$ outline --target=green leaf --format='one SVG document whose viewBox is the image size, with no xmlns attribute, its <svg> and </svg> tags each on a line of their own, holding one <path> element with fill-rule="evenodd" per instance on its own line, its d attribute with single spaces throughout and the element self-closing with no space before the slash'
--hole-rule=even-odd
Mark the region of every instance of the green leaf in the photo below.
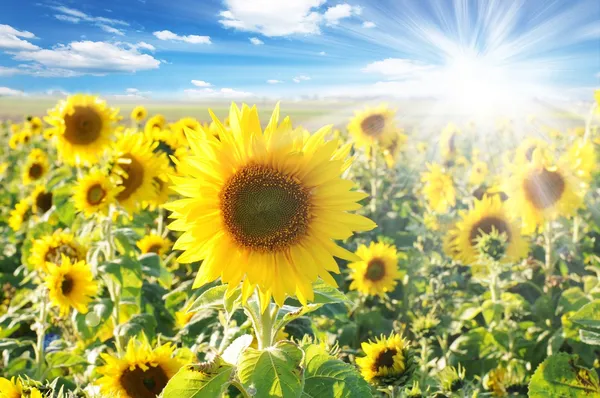
<svg viewBox="0 0 600 398">
<path fill-rule="evenodd" d="M 75 218 L 76 212 L 75 206 L 72 201 L 68 201 L 61 205 L 56 207 L 56 213 L 60 221 L 64 224 L 70 226 L 72 225 Z"/>
<path fill-rule="evenodd" d="M 88 363 L 86 359 L 78 355 L 69 352 L 63 351 L 59 351 L 55 352 L 47 353 L 46 359 L 48 363 L 50 368 L 63 367 L 69 367 L 86 364 Z"/>
<path fill-rule="evenodd" d="M 238 376 L 242 384 L 247 388 L 255 390 L 255 398 L 282 397 L 280 398 L 299 397 L 302 391 L 301 372 L 300 364 L 304 353 L 294 344 L 287 341 L 282 341 L 274 346 L 264 350 L 257 350 L 252 348 L 248 348 L 242 353 L 238 365 Z"/>
<path fill-rule="evenodd" d="M 142 271 L 144 275 L 149 275 L 155 277 L 162 286 L 168 290 L 171 286 L 173 277 L 170 272 L 166 269 L 158 255 L 154 253 L 148 253 L 141 255 L 138 259 L 142 267 Z"/>
<path fill-rule="evenodd" d="M 122 293 L 123 297 L 138 297 L 143 284 L 142 267 L 139 261 L 129 257 L 123 257 L 104 264 L 100 267 L 101 272 L 105 272 L 111 275 L 121 285 L 123 289 Z"/>
<path fill-rule="evenodd" d="M 529 386 L 529 398 L 545 398 L 549 397 L 570 398 L 575 398 L 584 396 L 588 398 L 600 398 L 600 387 L 597 373 L 575 364 L 577 357 L 562 353 L 548 357 L 537 369 L 531 379 Z"/>
<path fill-rule="evenodd" d="M 136 314 L 131 317 L 126 323 L 121 324 L 118 328 L 118 332 L 120 336 L 125 336 L 127 341 L 128 339 L 139 335 L 143 332 L 151 341 L 155 335 L 157 324 L 156 319 L 153 315 L 149 314 Z"/>
<path fill-rule="evenodd" d="M 341 303 L 349 303 L 350 301 L 340 290 L 327 284 L 321 280 L 319 280 L 313 284 L 314 298 L 313 302 L 316 304 Z"/>
<path fill-rule="evenodd" d="M 172 377 L 163 391 L 163 398 L 192 398 L 215 397 L 220 397 L 229 384 L 230 377 L 233 371 L 233 366 L 226 363 L 218 356 L 214 361 L 207 363 L 196 365 L 187 365 L 181 368 L 177 374 Z"/>
<path fill-rule="evenodd" d="M 278 318 L 275 324 L 275 330 L 279 330 L 292 321 L 301 317 L 309 313 L 317 310 L 325 304 L 312 304 L 312 303 L 302 307 L 298 307 L 290 306 L 286 305 L 282 306 L 278 314 Z"/>
<path fill-rule="evenodd" d="M 596 300 L 592 302 L 587 304 L 582 307 L 574 314 L 570 317 L 570 321 L 579 325 L 582 327 L 587 328 L 600 329 L 600 300 Z"/>
<path fill-rule="evenodd" d="M 205 291 L 193 302 L 191 306 L 188 310 L 188 312 L 195 312 L 207 308 L 224 308 L 224 296 L 227 289 L 227 284 L 224 285 L 220 285 L 210 288 Z"/>
<path fill-rule="evenodd" d="M 113 231 L 113 235 L 120 247 L 120 251 L 126 254 L 128 254 L 135 251 L 135 243 L 138 239 L 138 235 L 130 228 L 120 228 Z"/>
<path fill-rule="evenodd" d="M 579 329 L 579 336 L 582 342 L 592 345 L 600 346 L 600 333 L 593 331 L 583 329 Z"/>
<path fill-rule="evenodd" d="M 91 305 L 90 306 L 90 311 L 86 314 L 77 313 L 75 320 L 76 329 L 84 340 L 90 340 L 96 337 L 97 333 L 101 330 L 103 325 L 107 322 L 110 317 L 113 310 L 113 302 L 109 299 L 101 299 Z"/>
<path fill-rule="evenodd" d="M 556 315 L 572 311 L 578 311 L 581 307 L 590 302 L 590 300 L 584 292 L 578 287 L 574 287 L 564 291 L 561 296 L 559 300 L 556 312 Z"/>
<path fill-rule="evenodd" d="M 372 397 L 371 390 L 368 384 L 353 366 L 330 356 L 321 346 L 312 344 L 305 348 L 305 383 L 302 398 L 363 398 Z"/>
</svg>

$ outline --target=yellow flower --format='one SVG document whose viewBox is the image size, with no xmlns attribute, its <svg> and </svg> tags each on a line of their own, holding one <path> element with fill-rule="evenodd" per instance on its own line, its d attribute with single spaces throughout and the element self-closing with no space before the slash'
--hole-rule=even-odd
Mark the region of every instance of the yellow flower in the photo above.
<svg viewBox="0 0 600 398">
<path fill-rule="evenodd" d="M 172 242 L 167 238 L 162 238 L 161 236 L 154 234 L 149 234 L 137 242 L 136 246 L 141 250 L 142 254 L 150 253 L 154 253 L 158 255 L 163 255 L 168 252 L 169 252 L 172 245 Z"/>
<path fill-rule="evenodd" d="M 388 142 L 383 143 L 381 149 L 382 149 L 385 161 L 388 168 L 393 168 L 400 152 L 405 145 L 408 139 L 406 135 L 398 131 Z"/>
<path fill-rule="evenodd" d="M 398 259 L 399 255 L 394 246 L 379 242 L 377 243 L 371 242 L 369 246 L 360 245 L 355 253 L 360 257 L 361 261 L 355 262 L 348 265 L 352 282 L 350 286 L 350 290 L 357 290 L 362 294 L 371 296 L 378 295 L 382 297 L 387 293 L 392 291 L 396 288 L 397 280 L 403 276 L 398 267 Z"/>
<path fill-rule="evenodd" d="M 515 163 L 524 164 L 532 161 L 533 156 L 533 152 L 537 149 L 544 151 L 549 150 L 549 144 L 545 141 L 540 139 L 534 138 L 526 138 L 519 146 L 516 151 L 516 155 L 514 159 Z"/>
<path fill-rule="evenodd" d="M 121 358 L 102 353 L 101 358 L 105 361 L 105 365 L 97 368 L 97 372 L 102 376 L 96 383 L 100 388 L 103 396 L 125 398 L 154 398 L 159 395 L 170 380 L 184 364 L 181 360 L 173 357 L 174 347 L 170 342 L 153 349 L 148 342 L 131 339 L 128 344 L 125 355 Z"/>
<path fill-rule="evenodd" d="M 357 358 L 356 363 L 359 367 L 362 375 L 369 383 L 377 385 L 382 383 L 383 380 L 403 376 L 407 368 L 407 343 L 400 334 L 391 333 L 389 337 L 381 336 L 381 338 L 376 338 L 374 342 L 363 342 L 361 346 L 366 355 L 365 357 Z"/>
<path fill-rule="evenodd" d="M 515 167 L 514 174 L 506 183 L 506 191 L 509 197 L 507 202 L 512 216 L 521 218 L 523 233 L 528 234 L 535 232 L 538 227 L 542 227 L 545 222 L 554 220 L 560 216 L 570 217 L 583 203 L 583 198 L 587 185 L 579 179 L 571 169 L 568 163 L 563 160 L 553 166 L 549 160 L 544 158 L 543 153 L 537 148 L 530 163 Z"/>
<path fill-rule="evenodd" d="M 132 215 L 137 209 L 145 207 L 144 202 L 153 200 L 157 194 L 157 190 L 155 184 L 155 177 L 158 177 L 167 167 L 165 158 L 156 156 L 153 152 L 154 147 L 153 143 L 140 134 L 129 134 L 122 135 L 115 145 L 114 154 L 114 166 L 112 172 L 113 176 L 117 178 L 117 186 L 123 189 L 115 196 L 120 205 Z"/>
<path fill-rule="evenodd" d="M 54 138 L 58 151 L 58 158 L 67 163 L 72 164 L 95 163 L 109 146 L 114 122 L 118 121 L 118 109 L 112 109 L 103 101 L 96 96 L 77 94 L 60 101 L 44 120 L 52 126 L 47 133 Z"/>
<path fill-rule="evenodd" d="M 73 262 L 77 262 L 85 260 L 87 251 L 85 247 L 76 240 L 73 234 L 57 230 L 51 235 L 36 239 L 33 243 L 30 253 L 29 261 L 30 265 L 47 272 L 46 265 L 48 262 L 60 265 L 64 255 Z"/>
<path fill-rule="evenodd" d="M 599 112 L 600 114 L 600 89 L 596 89 L 594 93 L 594 97 L 596 101 L 596 112 Z"/>
<path fill-rule="evenodd" d="M 472 166 L 469 177 L 469 183 L 477 186 L 482 184 L 485 180 L 489 172 L 488 167 L 486 163 L 482 161 L 475 161 Z"/>
<path fill-rule="evenodd" d="M 42 120 L 38 117 L 29 117 L 26 123 L 26 126 L 32 134 L 36 135 L 41 133 L 43 129 L 43 124 Z"/>
<path fill-rule="evenodd" d="M 356 143 L 357 147 L 363 147 L 368 155 L 370 154 L 372 146 L 377 143 L 383 146 L 390 145 L 393 139 L 397 138 L 398 130 L 395 123 L 395 111 L 391 110 L 387 106 L 383 104 L 375 108 L 367 108 L 361 111 L 356 111 L 347 128 Z"/>
<path fill-rule="evenodd" d="M 428 212 L 424 214 L 423 218 L 423 222 L 427 229 L 432 230 L 430 231 L 435 231 L 439 230 L 440 227 L 437 216 L 436 217 L 435 213 Z"/>
<path fill-rule="evenodd" d="M 445 213 L 456 204 L 456 194 L 453 182 L 451 176 L 438 164 L 427 164 L 428 171 L 423 173 L 420 180 L 424 183 L 423 194 L 428 202 L 429 206 L 436 212 L 441 213 Z"/>
<path fill-rule="evenodd" d="M 29 155 L 26 162 L 24 169 L 22 178 L 25 185 L 38 181 L 45 176 L 49 169 L 49 165 L 48 160 L 46 154 L 39 150 L 35 149 Z"/>
<path fill-rule="evenodd" d="M 170 130 L 155 130 L 151 133 L 146 135 L 147 140 L 157 143 L 153 152 L 163 155 L 168 163 L 174 168 L 175 164 L 171 157 L 174 156 L 176 160 L 183 161 L 188 152 L 187 141 L 183 135 L 175 134 Z"/>
<path fill-rule="evenodd" d="M 147 112 L 146 108 L 143 106 L 136 106 L 132 111 L 130 115 L 131 119 L 138 123 L 140 123 L 147 118 L 148 113 Z"/>
<path fill-rule="evenodd" d="M 95 170 L 84 176 L 79 178 L 73 192 L 73 197 L 76 209 L 81 212 L 87 217 L 91 217 L 97 214 L 107 214 L 109 206 L 116 202 L 116 196 L 123 188 L 118 188 L 115 183 L 100 170 Z"/>
<path fill-rule="evenodd" d="M 187 198 L 164 205 L 176 220 L 168 227 L 183 232 L 173 249 L 185 251 L 178 260 L 185 263 L 203 260 L 194 285 L 194 289 L 219 278 L 233 290 L 243 280 L 245 299 L 259 286 L 264 309 L 272 296 L 281 306 L 287 295 L 296 295 L 303 304 L 314 299 L 312 284 L 320 277 L 329 284 L 336 285 L 329 272 L 340 272 L 333 256 L 351 260 L 357 259 L 354 254 L 336 245 L 332 239 L 347 239 L 356 231 L 370 230 L 376 226 L 372 221 L 347 211 L 361 208 L 356 202 L 366 197 L 364 193 L 351 191 L 354 184 L 341 178 L 349 146 L 338 149 L 338 141 L 325 142 L 324 137 L 330 130 L 325 127 L 310 137 L 292 128 L 288 117 L 279 125 L 279 107 L 275 109 L 268 125 L 263 133 L 256 107 L 243 106 L 241 110 L 233 103 L 230 113 L 231 130 L 227 129 L 212 115 L 220 129 L 219 140 L 213 136 L 188 130 L 192 152 L 185 163 L 177 164 L 183 177 L 172 176 L 175 191 Z"/>
<path fill-rule="evenodd" d="M 588 183 L 592 181 L 592 175 L 596 170 L 596 156 L 594 144 L 590 142 L 586 142 L 581 139 L 578 139 L 569 147 L 564 157 L 563 161 L 570 165 L 577 177 Z"/>
<path fill-rule="evenodd" d="M 85 261 L 71 262 L 70 258 L 62 254 L 60 266 L 50 262 L 46 264 L 48 270 L 48 274 L 46 278 L 46 285 L 49 290 L 49 296 L 51 303 L 59 308 L 62 316 L 66 316 L 70 312 L 71 308 L 75 308 L 79 313 L 84 314 L 88 313 L 88 305 L 98 290 L 98 284 L 94 279 L 90 267 Z"/>
<path fill-rule="evenodd" d="M 447 254 L 466 264 L 472 264 L 476 262 L 478 257 L 477 245 L 478 239 L 485 235 L 491 234 L 494 230 L 499 234 L 504 234 L 507 240 L 505 253 L 502 262 L 515 262 L 527 255 L 528 251 L 528 245 L 521 235 L 518 222 L 511 220 L 504 204 L 498 196 L 486 196 L 481 200 L 476 200 L 472 209 L 468 211 L 459 211 L 461 219 L 449 233 L 450 239 Z"/>
<path fill-rule="evenodd" d="M 29 394 L 29 398 L 43 398 L 43 397 L 40 391 L 36 388 L 31 388 Z"/>
<path fill-rule="evenodd" d="M 418 152 L 422 154 L 426 152 L 428 148 L 428 144 L 424 142 L 419 142 L 416 147 Z"/>
<path fill-rule="evenodd" d="M 47 192 L 45 187 L 42 185 L 38 185 L 35 189 L 31 195 L 32 210 L 34 214 L 42 215 L 51 209 L 53 204 L 53 196 L 52 192 Z"/>
<path fill-rule="evenodd" d="M 21 398 L 23 393 L 22 386 L 20 381 L 14 377 L 10 380 L 2 377 L 0 377 L 0 398 Z"/>
<path fill-rule="evenodd" d="M 10 138 L 9 141 L 9 147 L 14 150 L 17 149 L 21 142 L 21 135 L 18 133 L 15 134 L 13 133 Z"/>
<path fill-rule="evenodd" d="M 453 158 L 457 153 L 457 149 L 456 140 L 457 136 L 461 133 L 460 129 L 453 123 L 449 123 L 442 131 L 439 143 L 441 153 L 443 158 L 447 160 Z"/>
<path fill-rule="evenodd" d="M 158 114 L 153 116 L 146 122 L 146 124 L 144 129 L 147 136 L 151 134 L 156 130 L 160 131 L 164 129 L 166 125 L 166 119 L 162 114 Z"/>
<path fill-rule="evenodd" d="M 175 324 L 176 328 L 181 329 L 185 327 L 190 321 L 197 312 L 190 312 L 189 310 L 194 302 L 192 301 L 187 302 L 181 310 L 182 311 L 175 311 Z"/>
<path fill-rule="evenodd" d="M 25 198 L 16 204 L 15 208 L 11 211 L 8 222 L 9 225 L 13 231 L 19 231 L 24 221 L 28 219 L 31 214 L 31 198 Z"/>
<path fill-rule="evenodd" d="M 185 133 L 186 129 L 188 129 L 199 133 L 202 129 L 202 125 L 194 118 L 190 117 L 186 117 L 181 119 L 175 123 L 171 125 L 171 129 L 176 135 L 179 140 L 186 142 L 186 137 Z M 210 131 L 211 127 L 216 132 L 216 124 L 213 128 L 212 122 L 209 128 Z"/>
</svg>

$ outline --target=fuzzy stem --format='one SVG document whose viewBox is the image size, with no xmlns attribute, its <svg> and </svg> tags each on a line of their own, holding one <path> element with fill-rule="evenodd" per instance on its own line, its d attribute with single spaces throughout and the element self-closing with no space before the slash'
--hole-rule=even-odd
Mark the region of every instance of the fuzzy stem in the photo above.
<svg viewBox="0 0 600 398">
<path fill-rule="evenodd" d="M 250 394 L 248 393 L 241 383 L 236 380 L 231 380 L 230 383 L 241 393 L 243 398 L 251 398 Z"/>
<path fill-rule="evenodd" d="M 546 285 L 548 286 L 549 281 L 552 276 L 554 272 L 554 263 L 552 255 L 553 245 L 553 233 L 551 221 L 547 221 L 544 233 L 545 239 L 545 267 Z"/>
<path fill-rule="evenodd" d="M 121 339 L 118 332 L 118 327 L 120 323 L 120 315 L 119 311 L 121 294 L 120 286 L 112 279 L 107 279 L 107 286 L 113 305 L 112 320 L 113 318 L 114 328 L 113 333 L 115 340 L 115 344 L 118 354 L 122 354 L 123 350 Z M 105 254 L 105 259 L 108 263 L 113 260 L 116 253 L 116 247 L 112 231 L 113 224 L 112 223 L 114 213 L 116 209 L 112 206 L 110 206 L 109 213 L 105 220 L 104 233 L 104 238 L 107 243 L 107 251 Z"/>
<path fill-rule="evenodd" d="M 40 380 L 42 376 L 45 359 L 44 344 L 46 329 L 47 305 L 45 298 L 45 292 L 42 292 L 42 298 L 40 308 L 39 318 L 37 322 L 38 324 L 36 329 L 37 339 L 35 349 L 36 365 L 37 363 L 36 372 L 36 379 Z"/>
<path fill-rule="evenodd" d="M 424 386 L 427 378 L 428 372 L 428 342 L 427 338 L 423 338 L 421 344 L 422 348 L 421 349 L 421 371 L 420 386 Z"/>
</svg>

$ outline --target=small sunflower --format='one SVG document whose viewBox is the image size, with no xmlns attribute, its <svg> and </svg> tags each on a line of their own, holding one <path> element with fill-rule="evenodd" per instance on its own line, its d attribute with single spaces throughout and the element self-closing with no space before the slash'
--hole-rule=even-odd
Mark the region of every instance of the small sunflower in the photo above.
<svg viewBox="0 0 600 398">
<path fill-rule="evenodd" d="M 122 358 L 112 356 L 108 354 L 101 354 L 102 359 L 106 362 L 104 366 L 97 368 L 97 372 L 102 376 L 96 383 L 100 388 L 103 396 L 125 398 L 154 398 L 160 394 L 169 381 L 179 370 L 185 364 L 179 359 L 173 358 L 174 346 L 168 343 L 153 349 L 148 342 L 130 339 L 125 354 Z"/>
<path fill-rule="evenodd" d="M 103 101 L 96 96 L 77 94 L 60 101 L 54 109 L 50 110 L 44 120 L 52 126 L 48 131 L 48 135 L 52 136 L 58 149 L 58 156 L 65 162 L 71 164 L 95 163 L 109 146 L 114 123 L 118 120 L 118 109 L 112 109 Z"/>
<path fill-rule="evenodd" d="M 537 149 L 544 151 L 549 150 L 550 146 L 547 142 L 541 139 L 535 138 L 527 138 L 517 147 L 515 156 L 514 163 L 523 164 L 531 162 L 533 159 L 533 152 Z"/>
<path fill-rule="evenodd" d="M 185 132 L 186 128 L 195 132 L 199 132 L 202 130 L 202 126 L 197 119 L 191 117 L 187 117 L 179 120 L 175 123 L 170 126 L 171 130 L 175 133 L 179 140 L 186 142 L 186 137 Z M 216 124 L 215 126 L 212 131 L 216 131 Z M 208 130 L 204 130 L 205 132 L 209 132 L 210 128 Z"/>
<path fill-rule="evenodd" d="M 38 181 L 45 176 L 49 169 L 49 163 L 46 154 L 39 150 L 33 150 L 29 155 L 25 164 L 22 178 L 25 185 Z"/>
<path fill-rule="evenodd" d="M 116 196 L 122 188 L 118 188 L 115 183 L 100 170 L 91 171 L 88 175 L 79 178 L 75 187 L 73 196 L 75 204 L 77 210 L 84 213 L 87 218 L 99 213 L 106 215 L 110 205 L 116 202 Z"/>
<path fill-rule="evenodd" d="M 42 120 L 38 117 L 29 117 L 26 123 L 27 128 L 30 130 L 32 134 L 36 135 L 41 133 L 43 129 L 43 124 Z"/>
<path fill-rule="evenodd" d="M 397 138 L 398 130 L 395 123 L 395 111 L 391 110 L 385 104 L 375 108 L 367 108 L 364 110 L 355 112 L 355 115 L 350 122 L 347 128 L 350 134 L 358 147 L 363 147 L 368 155 L 373 145 L 377 143 L 383 146 L 390 145 L 393 139 Z"/>
<path fill-rule="evenodd" d="M 147 117 L 148 113 L 145 107 L 143 106 L 136 106 L 132 111 L 130 115 L 131 119 L 135 121 L 136 123 L 140 123 L 144 121 Z"/>
<path fill-rule="evenodd" d="M 361 346 L 366 355 L 365 357 L 357 358 L 355 363 L 359 366 L 362 376 L 370 383 L 376 385 L 391 385 L 401 382 L 406 382 L 411 376 L 412 355 L 409 351 L 408 343 L 401 335 L 392 333 L 389 337 L 381 336 L 381 338 L 376 338 L 374 342 L 364 342 Z"/>
<path fill-rule="evenodd" d="M 147 135 L 151 135 L 154 131 L 158 130 L 159 131 L 164 130 L 167 122 L 166 123 L 166 119 L 163 115 L 159 114 L 158 114 L 153 116 L 146 122 L 144 130 Z"/>
<path fill-rule="evenodd" d="M 542 227 L 545 222 L 557 219 L 560 216 L 569 217 L 575 213 L 578 208 L 582 206 L 587 185 L 576 176 L 568 163 L 563 159 L 555 165 L 537 148 L 534 152 L 532 162 L 514 168 L 514 175 L 506 182 L 506 191 L 509 197 L 507 203 L 514 217 L 521 216 L 523 234 L 529 234 L 535 232 L 538 227 Z"/>
<path fill-rule="evenodd" d="M 231 129 L 227 129 L 213 116 L 219 128 L 219 138 L 190 130 L 186 131 L 193 152 L 186 162 L 176 165 L 182 176 L 171 176 L 174 190 L 187 198 L 164 205 L 175 220 L 168 228 L 183 232 L 173 248 L 184 251 L 178 261 L 185 263 L 203 260 L 194 285 L 195 289 L 219 278 L 233 289 L 243 280 L 245 299 L 259 286 L 264 310 L 273 296 L 281 306 L 287 295 L 296 295 L 303 304 L 314 299 L 312 285 L 320 276 L 327 284 L 336 285 L 330 272 L 339 273 L 339 268 L 333 257 L 358 260 L 354 254 L 336 245 L 333 239 L 347 239 L 356 231 L 372 230 L 376 225 L 366 218 L 349 212 L 361 207 L 357 202 L 367 194 L 351 191 L 354 182 L 341 179 L 341 175 L 349 163 L 345 162 L 349 147 L 338 148 L 338 141 L 325 142 L 324 138 L 330 129 L 324 128 L 311 136 L 298 129 L 292 129 L 289 117 L 279 124 L 279 108 L 275 110 L 266 129 L 262 130 L 257 109 L 244 104 L 241 110 L 233 103 L 230 110 Z"/>
<path fill-rule="evenodd" d="M 164 174 L 154 178 L 154 184 L 156 195 L 152 198 L 150 200 L 144 201 L 144 206 L 148 206 L 148 208 L 152 211 L 163 206 L 166 202 L 167 203 L 170 197 L 174 192 L 171 187 L 168 181 L 168 177 Z"/>
<path fill-rule="evenodd" d="M 11 229 L 16 232 L 20 229 L 25 221 L 30 217 L 32 213 L 31 202 L 31 198 L 25 198 L 16 204 L 15 208 L 11 212 L 9 218 L 8 223 Z"/>
<path fill-rule="evenodd" d="M 46 265 L 48 270 L 48 274 L 46 278 L 46 285 L 49 290 L 50 301 L 59 308 L 62 316 L 66 316 L 72 308 L 76 309 L 79 313 L 84 314 L 88 313 L 88 305 L 98 290 L 98 283 L 94 281 L 90 266 L 84 260 L 73 263 L 71 262 L 70 258 L 62 254 L 60 265 L 48 262 Z"/>
<path fill-rule="evenodd" d="M 39 184 L 35 189 L 30 196 L 31 198 L 32 208 L 32 212 L 38 215 L 42 215 L 49 211 L 52 207 L 53 203 L 53 196 L 52 192 L 47 192 L 45 186 Z"/>
<path fill-rule="evenodd" d="M 441 155 L 446 160 L 451 160 L 457 155 L 458 151 L 456 140 L 458 135 L 461 134 L 460 128 L 453 123 L 448 123 L 442 131 L 439 143 Z"/>
<path fill-rule="evenodd" d="M 380 243 L 371 242 L 369 246 L 360 245 L 355 253 L 361 258 L 361 261 L 352 263 L 348 265 L 352 282 L 350 286 L 350 290 L 357 290 L 362 294 L 371 296 L 378 295 L 383 297 L 387 293 L 393 291 L 402 275 L 398 268 L 398 259 L 399 255 L 394 246 L 379 242 Z"/>
<path fill-rule="evenodd" d="M 504 204 L 498 196 L 485 196 L 480 200 L 476 200 L 472 210 L 459 212 L 461 219 L 450 232 L 450 249 L 448 254 L 466 264 L 474 264 L 478 258 L 477 246 L 479 239 L 495 231 L 499 234 L 504 234 L 506 241 L 506 247 L 502 262 L 514 262 L 526 256 L 528 252 L 528 245 L 521 235 L 518 222 L 511 220 Z"/>
<path fill-rule="evenodd" d="M 387 142 L 382 145 L 381 149 L 382 149 L 385 161 L 388 168 L 393 168 L 396 163 L 399 154 L 406 144 L 408 139 L 406 135 L 401 132 L 399 132 Z"/>
<path fill-rule="evenodd" d="M 484 162 L 477 159 L 473 164 L 470 171 L 469 178 L 469 183 L 476 186 L 481 185 L 486 179 L 489 173 L 488 165 Z"/>
<path fill-rule="evenodd" d="M 175 169 L 175 163 L 171 158 L 171 156 L 175 157 L 177 161 L 182 161 L 187 154 L 188 151 L 186 138 L 178 134 L 173 134 L 173 132 L 169 130 L 154 130 L 151 134 L 147 134 L 147 139 L 156 143 L 153 151 L 158 154 L 164 154 L 164 156 L 170 165 Z"/>
<path fill-rule="evenodd" d="M 588 141 L 588 142 L 578 139 L 568 148 L 567 152 L 563 157 L 563 161 L 569 164 L 577 177 L 588 183 L 592 181 L 592 175 L 596 170 L 596 156 L 594 144 Z"/>
<path fill-rule="evenodd" d="M 453 181 L 449 173 L 438 164 L 427 164 L 428 171 L 423 173 L 420 180 L 425 184 L 422 191 L 429 205 L 434 211 L 442 214 L 448 212 L 449 208 L 455 206 L 456 202 L 456 193 Z"/>
<path fill-rule="evenodd" d="M 142 254 L 150 253 L 154 253 L 158 255 L 163 255 L 171 249 L 172 243 L 168 238 L 162 238 L 161 236 L 154 234 L 149 234 L 137 242 L 136 246 L 141 250 Z"/>
<path fill-rule="evenodd" d="M 85 260 L 87 251 L 85 247 L 76 240 L 73 234 L 57 230 L 51 235 L 36 239 L 33 243 L 28 261 L 31 265 L 46 272 L 46 263 L 50 262 L 59 265 L 64 255 L 73 262 L 77 262 Z"/>
<path fill-rule="evenodd" d="M 21 135 L 18 133 L 12 133 L 9 140 L 9 146 L 12 150 L 16 150 L 18 148 L 21 143 Z"/>
<path fill-rule="evenodd" d="M 196 313 L 197 312 L 189 311 L 194 301 L 188 301 L 183 307 L 180 311 L 175 311 L 175 325 L 177 329 L 181 329 L 185 327 L 191 320 Z"/>
</svg>

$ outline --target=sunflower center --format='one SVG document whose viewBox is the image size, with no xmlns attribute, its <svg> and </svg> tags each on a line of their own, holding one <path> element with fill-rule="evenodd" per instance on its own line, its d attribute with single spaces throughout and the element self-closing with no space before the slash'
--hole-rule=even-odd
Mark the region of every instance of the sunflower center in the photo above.
<svg viewBox="0 0 600 398">
<path fill-rule="evenodd" d="M 91 205 L 98 205 L 103 200 L 106 195 L 106 192 L 102 186 L 102 185 L 97 183 L 93 185 L 88 189 L 86 198 L 88 203 Z"/>
<path fill-rule="evenodd" d="M 28 171 L 28 174 L 31 179 L 36 179 L 40 178 L 43 173 L 43 167 L 38 163 L 33 163 L 30 167 Z"/>
<path fill-rule="evenodd" d="M 524 181 L 523 186 L 526 198 L 534 207 L 541 210 L 550 207 L 560 199 L 565 189 L 565 180 L 557 171 L 549 171 L 543 168 L 543 170 L 531 173 Z"/>
<path fill-rule="evenodd" d="M 147 250 L 148 253 L 152 253 L 159 254 L 159 251 L 162 249 L 162 245 L 158 243 L 151 245 Z"/>
<path fill-rule="evenodd" d="M 380 368 L 385 367 L 389 368 L 393 367 L 394 363 L 394 357 L 397 353 L 397 349 L 386 349 L 386 350 L 380 353 L 376 359 L 374 364 L 375 366 L 375 371 L 376 371 Z"/>
<path fill-rule="evenodd" d="M 96 141 L 101 134 L 102 128 L 102 118 L 93 108 L 87 107 L 75 106 L 73 113 L 64 117 L 65 129 L 64 138 L 72 144 L 77 145 L 87 145 Z"/>
<path fill-rule="evenodd" d="M 154 398 L 159 395 L 167 384 L 169 379 L 163 369 L 159 366 L 150 366 L 147 363 L 148 369 L 144 371 L 141 367 L 136 366 L 133 370 L 128 369 L 124 371 L 120 379 L 120 384 L 130 397 L 141 398 Z"/>
<path fill-rule="evenodd" d="M 293 177 L 264 165 L 248 165 L 241 169 L 228 180 L 220 194 L 221 209 L 225 226 L 236 242 L 243 246 L 257 250 L 270 251 L 284 248 L 293 244 L 306 234 L 309 222 L 310 196 L 308 190 L 304 187 Z"/>
<path fill-rule="evenodd" d="M 35 201 L 36 205 L 37 208 L 40 214 L 44 214 L 45 213 L 52 207 L 52 204 L 53 194 L 49 192 L 43 192 L 39 194 L 38 194 Z"/>
<path fill-rule="evenodd" d="M 477 239 L 482 236 L 490 234 L 494 229 L 499 234 L 505 234 L 508 242 L 511 240 L 509 224 L 504 220 L 500 218 L 496 217 L 484 217 L 472 226 L 470 233 L 470 240 L 473 246 L 477 244 Z"/>
<path fill-rule="evenodd" d="M 63 295 L 66 296 L 70 294 L 73 289 L 74 285 L 74 281 L 73 280 L 69 275 L 65 275 L 61 285 L 61 290 Z"/>
<path fill-rule="evenodd" d="M 533 152 L 535 151 L 536 147 L 535 145 L 531 146 L 525 151 L 525 156 L 528 161 L 531 161 L 533 158 Z"/>
<path fill-rule="evenodd" d="M 171 158 L 172 157 L 170 156 L 175 154 L 175 150 L 168 144 L 164 141 L 163 140 L 159 140 L 158 142 L 158 146 L 154 149 L 153 153 L 161 152 L 165 153 L 169 162 L 170 166 L 175 167 L 175 164 Z"/>
<path fill-rule="evenodd" d="M 375 282 L 381 280 L 385 275 L 385 265 L 382 259 L 375 258 L 370 260 L 367 266 L 365 277 L 367 279 Z"/>
<path fill-rule="evenodd" d="M 361 123 L 361 128 L 364 133 L 370 136 L 378 136 L 382 134 L 384 130 L 385 124 L 385 120 L 384 116 L 377 114 L 366 117 Z"/>
<path fill-rule="evenodd" d="M 126 159 L 131 162 L 120 164 L 120 166 L 127 175 L 122 177 L 122 181 L 120 185 L 125 188 L 117 194 L 117 200 L 121 201 L 126 200 L 142 185 L 144 176 L 144 167 L 137 159 L 129 154 L 128 154 L 121 157 L 121 159 Z"/>
<path fill-rule="evenodd" d="M 78 251 L 73 247 L 67 244 L 62 244 L 62 245 L 55 247 L 50 248 L 47 252 L 44 258 L 46 262 L 50 262 L 55 264 L 60 265 L 62 261 L 61 259 L 61 255 L 65 255 L 67 257 L 72 261 L 79 261 Z"/>
</svg>

